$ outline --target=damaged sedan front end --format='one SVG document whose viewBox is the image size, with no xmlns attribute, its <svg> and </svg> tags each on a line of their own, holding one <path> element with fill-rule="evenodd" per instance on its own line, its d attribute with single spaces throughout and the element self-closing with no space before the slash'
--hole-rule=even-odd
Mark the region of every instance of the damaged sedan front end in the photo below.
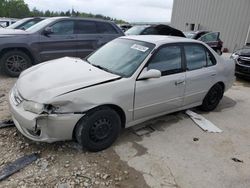
<svg viewBox="0 0 250 188">
<path fill-rule="evenodd" d="M 18 130 L 28 138 L 35 141 L 52 142 L 72 139 L 74 128 L 77 123 L 84 115 L 84 111 L 95 106 L 95 104 L 87 103 L 87 102 L 83 104 L 71 94 L 78 90 L 81 90 L 101 83 L 116 79 L 121 77 L 107 73 L 92 66 L 80 59 L 66 57 L 50 62 L 35 66 L 23 72 L 15 85 L 10 92 L 9 97 L 10 110 L 12 115 L 12 118 Z M 55 70 L 58 66 L 66 72 L 66 74 L 58 74 L 56 75 L 48 70 Z M 73 74 L 76 71 L 81 74 Z M 48 76 L 37 76 L 46 74 Z M 94 76 L 99 74 L 99 78 Z"/>
<path fill-rule="evenodd" d="M 16 86 L 15 86 L 10 93 L 9 101 L 11 114 L 12 114 L 12 118 L 18 130 L 25 136 L 30 139 L 35 141 L 39 141 L 51 143 L 57 141 L 64 140 L 68 140 L 72 139 L 72 128 L 78 121 L 83 116 L 79 114 L 69 113 L 64 114 L 62 113 L 55 113 L 56 108 L 51 105 L 47 105 L 34 102 L 23 99 L 18 92 Z"/>
</svg>

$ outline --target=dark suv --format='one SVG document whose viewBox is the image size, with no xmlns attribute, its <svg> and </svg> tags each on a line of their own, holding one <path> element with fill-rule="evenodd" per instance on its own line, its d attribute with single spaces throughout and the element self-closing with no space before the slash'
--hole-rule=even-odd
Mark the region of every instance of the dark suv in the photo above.
<svg viewBox="0 0 250 188">
<path fill-rule="evenodd" d="M 241 76 L 245 77 L 250 78 L 250 46 L 246 46 L 234 52 L 230 57 L 236 61 L 236 76 Z"/>
<path fill-rule="evenodd" d="M 7 74 L 14 77 L 18 76 L 22 71 L 35 64 L 46 61 L 66 56 L 77 57 L 84 58 L 98 48 L 117 37 L 124 35 L 121 29 L 117 25 L 112 22 L 102 20 L 65 17 L 55 17 L 46 19 L 36 24 L 25 31 L 19 30 L 12 30 L 14 31 L 7 30 L 6 33 L 1 32 L 0 37 L 0 61 L 1 69 Z"/>
</svg>

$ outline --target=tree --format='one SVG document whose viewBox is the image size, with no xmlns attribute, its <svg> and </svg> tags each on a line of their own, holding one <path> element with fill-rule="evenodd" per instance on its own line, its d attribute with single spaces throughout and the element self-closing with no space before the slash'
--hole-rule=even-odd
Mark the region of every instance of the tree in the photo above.
<svg viewBox="0 0 250 188">
<path fill-rule="evenodd" d="M 28 6 L 24 1 L 25 0 L 0 0 L 0 17 L 22 18 L 23 18 L 31 16 L 34 17 L 40 17 L 38 16 L 45 17 L 64 16 L 70 16 L 85 17 L 96 18 L 114 21 L 118 23 L 126 23 L 126 22 L 122 20 L 118 20 L 111 18 L 107 16 L 104 16 L 100 14 L 95 15 L 91 13 L 88 13 L 76 11 L 72 8 L 72 10 L 69 10 L 65 12 L 61 11 L 62 12 L 54 12 L 49 10 L 43 11 L 37 10 L 39 9 L 33 8 L 31 11 Z"/>
</svg>

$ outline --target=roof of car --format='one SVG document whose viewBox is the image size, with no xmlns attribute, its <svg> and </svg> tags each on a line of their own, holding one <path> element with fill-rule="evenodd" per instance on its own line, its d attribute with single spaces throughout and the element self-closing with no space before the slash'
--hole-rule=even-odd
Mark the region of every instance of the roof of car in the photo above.
<svg viewBox="0 0 250 188">
<path fill-rule="evenodd" d="M 128 39 L 137 40 L 146 42 L 151 43 L 158 45 L 159 45 L 167 43 L 184 42 L 194 42 L 199 43 L 199 41 L 182 37 L 169 36 L 157 35 L 132 35 L 128 36 L 125 36 L 120 38 Z"/>
<path fill-rule="evenodd" d="M 60 20 L 69 19 L 78 20 L 82 20 L 91 21 L 89 20 L 103 22 L 108 22 L 113 23 L 113 21 L 101 19 L 95 18 L 78 17 L 75 17 L 71 16 L 73 17 L 61 16 L 59 17 L 53 17 L 47 18 L 47 20 L 51 19 L 52 20 Z"/>
</svg>

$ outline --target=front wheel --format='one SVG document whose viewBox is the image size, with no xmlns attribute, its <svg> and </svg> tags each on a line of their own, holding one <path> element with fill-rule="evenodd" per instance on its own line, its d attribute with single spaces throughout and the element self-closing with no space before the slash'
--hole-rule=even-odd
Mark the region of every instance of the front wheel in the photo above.
<svg viewBox="0 0 250 188">
<path fill-rule="evenodd" d="M 205 97 L 201 106 L 200 105 L 201 110 L 206 111 L 211 111 L 215 109 L 218 105 L 223 96 L 224 91 L 223 90 L 222 86 L 219 84 L 217 84 L 213 86 L 209 91 Z"/>
<path fill-rule="evenodd" d="M 75 137 L 78 143 L 88 150 L 94 152 L 100 151 L 105 149 L 111 146 L 115 141 L 118 137 L 121 129 L 121 121 L 120 117 L 115 110 L 112 109 L 107 107 L 103 107 L 86 114 L 78 123 L 76 126 L 75 133 Z"/>
<path fill-rule="evenodd" d="M 21 51 L 17 50 L 12 50 L 14 51 L 9 51 L 4 54 L 0 60 L 1 66 L 3 70 L 4 73 L 12 77 L 18 77 L 21 73 L 24 70 L 32 66 L 31 59 L 28 55 Z"/>
</svg>

